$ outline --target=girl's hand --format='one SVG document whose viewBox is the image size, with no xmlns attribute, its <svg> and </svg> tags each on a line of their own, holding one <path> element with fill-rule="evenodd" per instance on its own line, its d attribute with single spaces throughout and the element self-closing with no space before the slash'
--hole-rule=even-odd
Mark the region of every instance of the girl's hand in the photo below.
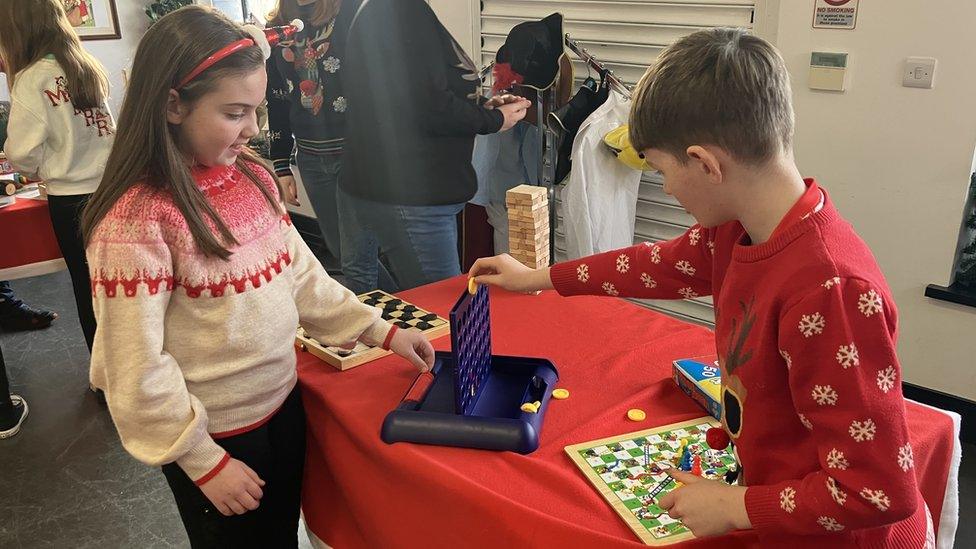
<svg viewBox="0 0 976 549">
<path fill-rule="evenodd" d="M 238 460 L 231 458 L 223 468 L 211 479 L 199 488 L 215 507 L 225 516 L 240 515 L 258 508 L 259 502 L 263 495 L 262 487 L 265 483 L 250 467 Z"/>
<path fill-rule="evenodd" d="M 506 253 L 492 257 L 478 259 L 469 270 L 468 276 L 475 279 L 478 284 L 487 284 L 515 292 L 532 293 L 553 288 L 548 267 L 540 269 L 531 269 Z"/>
<path fill-rule="evenodd" d="M 661 508 L 667 510 L 670 517 L 679 520 L 697 537 L 718 536 L 735 529 L 748 529 L 752 528 L 745 506 L 745 487 L 731 486 L 721 481 L 705 479 L 687 472 L 670 469 L 666 473 L 685 485 L 672 491 L 661 498 L 658 504 Z"/>
<path fill-rule="evenodd" d="M 434 363 L 434 350 L 430 342 L 424 334 L 415 330 L 409 329 L 397 329 L 390 343 L 390 350 L 409 361 L 413 365 L 421 372 L 425 372 L 430 371 Z"/>
</svg>

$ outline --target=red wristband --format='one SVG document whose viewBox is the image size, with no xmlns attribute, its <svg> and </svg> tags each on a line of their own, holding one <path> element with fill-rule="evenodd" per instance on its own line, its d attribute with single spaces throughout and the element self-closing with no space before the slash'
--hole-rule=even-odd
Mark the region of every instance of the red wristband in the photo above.
<svg viewBox="0 0 976 549">
<path fill-rule="evenodd" d="M 231 457 L 229 453 L 225 453 L 223 457 L 213 469 L 205 475 L 194 481 L 197 486 L 203 486 L 207 482 L 217 475 L 226 465 L 229 461 Z"/>
<path fill-rule="evenodd" d="M 390 349 L 390 345 L 395 334 L 399 329 L 396 325 L 392 325 L 390 330 L 387 335 L 382 345 L 382 349 L 389 351 Z"/>
</svg>

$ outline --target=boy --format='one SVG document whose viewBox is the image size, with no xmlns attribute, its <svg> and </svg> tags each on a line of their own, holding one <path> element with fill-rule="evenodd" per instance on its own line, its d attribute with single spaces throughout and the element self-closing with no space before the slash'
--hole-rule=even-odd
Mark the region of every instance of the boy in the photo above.
<svg viewBox="0 0 976 549">
<path fill-rule="evenodd" d="M 783 60 L 770 44 L 739 29 L 712 29 L 691 34 L 666 50 L 638 85 L 631 113 L 630 141 L 665 177 L 665 188 L 700 222 L 676 240 L 639 245 L 531 271 L 507 255 L 478 260 L 469 272 L 479 282 L 525 292 L 554 288 L 563 295 L 601 294 L 663 299 L 713 295 L 716 308 L 716 344 L 722 376 L 723 424 L 734 441 L 742 469 L 738 487 L 676 471 L 672 476 L 687 485 L 662 498 L 660 504 L 699 536 L 718 535 L 734 529 L 755 528 L 765 546 L 830 542 L 832 546 L 921 547 L 934 543 L 930 520 L 916 486 L 895 349 L 898 315 L 887 285 L 872 255 L 814 180 L 801 178 L 792 155 L 793 117 L 789 79 Z"/>
</svg>

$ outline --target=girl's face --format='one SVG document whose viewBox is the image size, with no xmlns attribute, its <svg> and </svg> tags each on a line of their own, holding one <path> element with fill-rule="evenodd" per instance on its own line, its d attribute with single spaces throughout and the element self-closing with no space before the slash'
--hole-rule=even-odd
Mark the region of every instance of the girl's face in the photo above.
<svg viewBox="0 0 976 549">
<path fill-rule="evenodd" d="M 190 163 L 211 167 L 232 165 L 249 140 L 258 133 L 256 109 L 264 101 L 267 79 L 265 69 L 261 67 L 246 75 L 225 77 L 219 80 L 215 89 L 201 97 L 190 105 L 180 99 L 176 91 L 171 90 L 167 110 L 167 119 L 170 124 L 178 126 L 177 138 L 180 147 Z"/>
</svg>

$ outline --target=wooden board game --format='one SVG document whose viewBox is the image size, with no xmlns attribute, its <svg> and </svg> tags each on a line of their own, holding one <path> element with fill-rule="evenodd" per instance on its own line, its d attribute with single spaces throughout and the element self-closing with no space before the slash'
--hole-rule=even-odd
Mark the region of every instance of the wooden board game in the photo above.
<svg viewBox="0 0 976 549">
<path fill-rule="evenodd" d="M 540 268 L 548 266 L 550 261 L 550 215 L 547 188 L 522 184 L 506 191 L 506 207 L 508 212 L 509 230 L 509 253 L 516 259 L 530 268 Z"/>
<path fill-rule="evenodd" d="M 702 418 L 569 446 L 565 448 L 567 454 L 619 515 L 645 544 L 655 546 L 666 545 L 693 538 L 693 534 L 679 521 L 670 518 L 665 511 L 656 505 L 657 501 L 676 487 L 675 481 L 663 471 L 667 468 L 675 466 L 682 439 L 687 439 L 691 454 L 701 456 L 702 477 L 721 480 L 736 462 L 730 450 L 711 450 L 705 441 L 705 430 L 720 426 L 711 416 Z"/>
<path fill-rule="evenodd" d="M 361 302 L 379 308 L 382 312 L 382 318 L 396 325 L 400 328 L 419 330 L 432 340 L 449 333 L 450 327 L 448 320 L 380 290 L 376 290 L 357 296 Z M 342 371 L 347 370 L 387 355 L 392 352 L 359 342 L 350 350 L 324 345 L 309 336 L 303 328 L 299 326 L 296 338 L 296 346 Z"/>
</svg>

